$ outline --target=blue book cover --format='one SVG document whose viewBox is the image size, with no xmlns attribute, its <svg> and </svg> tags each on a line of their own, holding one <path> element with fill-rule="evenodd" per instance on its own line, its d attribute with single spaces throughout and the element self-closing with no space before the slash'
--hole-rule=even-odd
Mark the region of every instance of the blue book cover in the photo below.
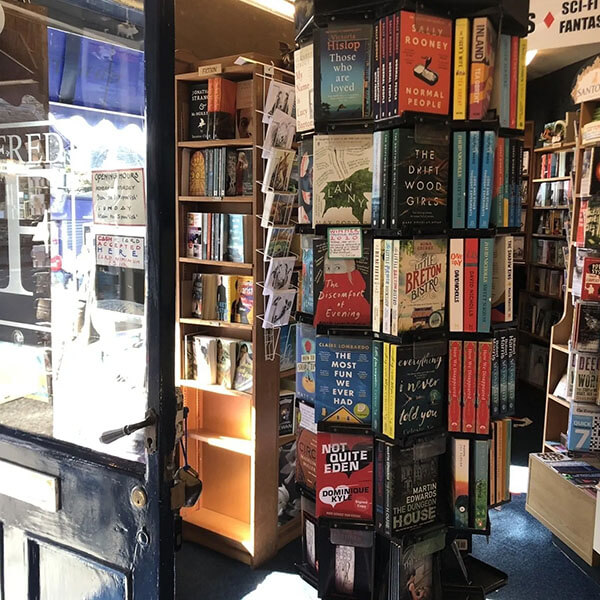
<svg viewBox="0 0 600 600">
<path fill-rule="evenodd" d="M 295 369 L 296 365 L 295 357 L 296 355 L 296 324 L 289 324 L 281 327 L 279 347 L 280 361 L 280 371 L 286 371 L 290 369 Z"/>
<path fill-rule="evenodd" d="M 468 184 L 467 209 L 467 228 L 477 228 L 478 224 L 477 217 L 477 212 L 479 197 L 480 161 L 480 140 L 481 136 L 479 131 L 471 131 L 469 137 L 469 161 Z"/>
<path fill-rule="evenodd" d="M 496 332 L 493 337 L 492 350 L 491 388 L 491 416 L 493 420 L 498 417 L 500 413 L 500 371 L 499 348 L 500 340 Z"/>
<path fill-rule="evenodd" d="M 477 332 L 481 333 L 485 333 L 489 332 L 491 324 L 492 282 L 493 260 L 494 239 L 488 238 L 483 238 L 479 240 L 479 262 L 478 285 L 478 292 L 477 299 L 478 303 L 477 320 Z"/>
<path fill-rule="evenodd" d="M 376 432 L 381 433 L 381 412 L 383 381 L 383 342 L 379 341 L 373 341 L 372 344 L 372 429 Z"/>
<path fill-rule="evenodd" d="M 373 173 L 372 196 L 371 204 L 372 216 L 372 228 L 380 228 L 381 193 L 382 195 L 382 174 L 383 166 L 382 164 L 383 156 L 382 152 L 383 148 L 383 131 L 376 131 L 373 136 Z"/>
<path fill-rule="evenodd" d="M 307 400 L 314 403 L 316 386 L 315 381 L 316 347 L 316 331 L 312 326 L 302 323 L 298 323 L 296 327 L 296 397 L 303 400 Z"/>
<path fill-rule="evenodd" d="M 314 308 L 313 283 L 314 262 L 313 259 L 313 242 L 314 236 L 310 235 L 301 235 L 302 261 L 302 275 L 301 298 L 301 311 L 309 314 L 313 314 Z"/>
<path fill-rule="evenodd" d="M 496 110 L 500 126 L 506 128 L 510 127 L 510 99 L 511 77 L 511 35 L 501 34 L 499 42 L 499 49 L 498 56 L 496 60 L 496 77 L 492 99 L 492 105 Z"/>
<path fill-rule="evenodd" d="M 226 261 L 244 263 L 244 215 L 233 214 L 229 216 L 228 229 L 227 252 L 225 258 Z M 213 231 L 215 230 L 213 226 Z"/>
<path fill-rule="evenodd" d="M 483 134 L 483 145 L 481 167 L 480 198 L 479 207 L 479 228 L 486 230 L 489 226 L 492 198 L 492 191 L 494 168 L 494 160 L 496 139 L 494 131 L 485 131 Z"/>
<path fill-rule="evenodd" d="M 316 371 L 317 393 L 315 399 L 315 420 L 343 425 L 362 424 L 370 425 L 372 421 L 373 352 L 372 348 L 373 342 L 367 339 L 332 336 L 317 336 L 316 340 L 317 344 Z"/>
<path fill-rule="evenodd" d="M 466 194 L 467 190 L 466 163 L 467 139 L 467 132 L 455 132 L 453 135 L 453 192 L 452 215 L 452 227 L 456 229 L 464 229 L 466 226 Z"/>
</svg>

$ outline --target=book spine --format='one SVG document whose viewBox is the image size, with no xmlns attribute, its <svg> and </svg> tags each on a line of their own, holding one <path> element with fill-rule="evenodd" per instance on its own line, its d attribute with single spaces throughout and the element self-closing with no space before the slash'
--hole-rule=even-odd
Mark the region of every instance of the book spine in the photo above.
<svg viewBox="0 0 600 600">
<path fill-rule="evenodd" d="M 372 348 L 372 424 L 373 430 L 377 433 L 381 433 L 381 412 L 382 390 L 382 342 L 378 341 L 373 341 Z"/>
<path fill-rule="evenodd" d="M 502 331 L 500 335 L 500 416 L 506 416 L 508 409 L 508 338 L 506 332 Z"/>
<path fill-rule="evenodd" d="M 475 529 L 484 530 L 487 528 L 488 514 L 488 484 L 489 444 L 489 440 L 474 440 L 474 470 L 474 498 L 473 525 Z"/>
<path fill-rule="evenodd" d="M 453 521 L 455 527 L 463 528 L 467 528 L 469 523 L 469 440 L 463 439 L 452 438 L 452 491 Z"/>
<path fill-rule="evenodd" d="M 468 95 L 469 46 L 470 24 L 468 19 L 464 18 L 460 18 L 455 20 L 454 57 L 454 87 L 453 120 L 465 120 L 467 117 Z"/>
<path fill-rule="evenodd" d="M 382 432 L 384 436 L 393 437 L 393 409 L 390 405 L 390 343 L 384 341 L 383 348 L 383 391 L 382 414 Z"/>
<path fill-rule="evenodd" d="M 376 530 L 381 533 L 384 533 L 385 525 L 385 504 L 384 500 L 385 496 L 385 485 L 386 479 L 385 466 L 385 448 L 383 443 L 377 440 L 376 445 L 375 454 L 376 458 L 375 463 L 376 474 L 375 483 L 375 522 Z"/>
<path fill-rule="evenodd" d="M 374 27 L 374 38 L 373 42 L 374 44 L 373 63 L 374 67 L 373 72 L 373 116 L 375 120 L 380 119 L 380 89 L 381 83 L 380 79 L 381 75 L 381 42 L 380 38 L 381 32 L 381 19 L 379 19 Z"/>
<path fill-rule="evenodd" d="M 477 332 L 486 333 L 490 331 L 491 320 L 493 256 L 494 242 L 493 238 L 483 238 L 479 240 L 479 261 L 478 286 Z"/>
<path fill-rule="evenodd" d="M 449 345 L 449 371 L 448 412 L 448 431 L 457 432 L 461 430 L 461 407 L 462 385 L 462 363 L 463 345 L 461 341 L 455 340 L 450 340 Z"/>
<path fill-rule="evenodd" d="M 514 238 L 511 236 L 506 236 L 506 241 L 504 246 L 505 250 L 505 287 L 505 322 L 511 322 L 513 319 L 513 272 L 514 274 L 513 265 L 513 248 Z"/>
<path fill-rule="evenodd" d="M 526 101 L 527 73 L 526 61 L 527 45 L 527 37 L 519 38 L 519 60 L 517 89 L 517 109 L 516 128 L 522 131 L 525 127 Z"/>
<path fill-rule="evenodd" d="M 515 129 L 517 125 L 517 107 L 519 71 L 519 38 L 515 36 L 511 36 L 510 61 L 510 102 L 509 125 L 510 128 Z"/>
<path fill-rule="evenodd" d="M 476 389 L 477 367 L 477 341 L 465 341 L 463 345 L 464 347 L 464 360 L 463 399 L 462 422 L 462 431 L 468 433 L 474 433 L 476 424 Z"/>
<path fill-rule="evenodd" d="M 391 138 L 391 133 L 388 129 L 383 132 L 382 151 L 382 174 L 380 212 L 380 228 L 389 228 L 390 201 L 389 203 L 390 193 L 390 178 Z"/>
<path fill-rule="evenodd" d="M 393 97 L 392 101 L 393 105 L 393 116 L 397 116 L 399 113 L 399 72 L 400 50 L 401 35 L 400 32 L 400 13 L 397 12 L 393 15 L 394 19 L 394 52 L 393 75 Z"/>
<path fill-rule="evenodd" d="M 394 40 L 395 36 L 394 21 L 394 15 L 390 15 L 386 17 L 387 23 L 387 46 L 386 67 L 387 71 L 386 84 L 386 96 L 387 116 L 389 117 L 393 116 L 393 80 L 394 50 Z"/>
<path fill-rule="evenodd" d="M 469 161 L 468 184 L 467 221 L 467 228 L 477 228 L 477 208 L 479 192 L 480 149 L 480 131 L 471 131 L 469 135 Z"/>
<path fill-rule="evenodd" d="M 496 151 L 494 157 L 494 179 L 493 190 L 492 213 L 492 224 L 497 227 L 503 227 L 503 213 L 504 203 L 503 199 L 504 177 L 504 139 L 499 137 L 496 141 Z"/>
<path fill-rule="evenodd" d="M 382 182 L 382 172 L 383 166 L 382 162 L 383 140 L 383 132 L 378 131 L 373 134 L 373 177 L 371 209 L 372 213 L 371 223 L 374 230 L 379 228 L 381 204 Z"/>
<path fill-rule="evenodd" d="M 479 228 L 486 230 L 489 226 L 492 198 L 492 187 L 494 164 L 495 144 L 496 146 L 495 134 L 492 130 L 483 132 L 483 143 L 481 167 L 480 201 L 479 204 Z"/>
<path fill-rule="evenodd" d="M 469 110 L 469 119 L 474 120 L 481 120 L 485 117 L 489 103 L 488 93 L 492 91 L 490 87 L 488 92 L 490 72 L 493 64 L 493 58 L 490 54 L 491 46 L 491 25 L 486 17 L 478 17 L 473 19 L 471 47 L 470 83 Z"/>
<path fill-rule="evenodd" d="M 453 135 L 453 184 L 452 227 L 456 229 L 462 229 L 466 227 L 466 197 L 467 193 L 466 176 L 466 168 L 467 132 L 455 132 Z"/>
<path fill-rule="evenodd" d="M 492 341 L 482 341 L 478 343 L 477 396 L 476 425 L 476 433 L 486 435 L 489 433 L 490 413 L 490 404 L 492 369 Z"/>
<path fill-rule="evenodd" d="M 381 66 L 380 73 L 380 118 L 384 118 L 388 117 L 387 108 L 386 96 L 387 90 L 387 18 L 383 17 L 380 21 L 380 62 Z"/>
<path fill-rule="evenodd" d="M 398 222 L 399 214 L 399 203 L 400 183 L 398 173 L 399 173 L 400 137 L 400 129 L 396 128 L 392 132 L 391 169 L 390 196 L 390 228 L 397 229 L 399 224 Z"/>
<path fill-rule="evenodd" d="M 392 278 L 393 256 L 393 240 L 385 240 L 384 243 L 383 280 L 383 321 L 382 332 L 385 334 L 391 334 L 391 320 L 392 298 Z"/>
<path fill-rule="evenodd" d="M 392 466 L 392 447 L 388 444 L 385 445 L 385 495 L 384 499 L 385 521 L 385 528 L 384 526 L 385 535 L 391 535 L 392 527 L 392 483 L 393 479 Z"/>
<path fill-rule="evenodd" d="M 497 224 L 497 226 L 508 227 L 509 225 L 509 207 L 510 209 L 509 200 L 511 195 L 510 176 L 510 138 L 504 138 L 504 178 L 503 191 L 502 224 Z"/>
<path fill-rule="evenodd" d="M 474 238 L 466 238 L 464 244 L 464 305 L 463 330 L 467 332 L 475 332 L 477 329 L 477 306 L 478 284 L 478 239 Z"/>
<path fill-rule="evenodd" d="M 510 83 L 510 49 L 511 43 L 510 36 L 506 35 L 501 35 L 501 42 L 500 69 L 501 79 L 497 83 L 501 85 L 501 89 L 500 123 L 500 127 L 509 127 L 510 123 L 510 96 L 511 90 Z"/>
<path fill-rule="evenodd" d="M 508 227 L 513 226 L 516 205 L 519 191 L 518 188 L 518 176 L 517 172 L 518 164 L 518 147 L 517 140 L 511 139 L 510 142 L 510 161 L 509 184 L 510 185 L 509 192 L 509 206 Z"/>
<path fill-rule="evenodd" d="M 464 239 L 451 238 L 450 241 L 450 285 L 449 312 L 449 326 L 451 332 L 463 332 L 464 300 Z"/>
<path fill-rule="evenodd" d="M 492 340 L 491 371 L 491 418 L 496 419 L 500 413 L 500 374 L 499 351 L 499 339 L 496 333 Z"/>
<path fill-rule="evenodd" d="M 393 240 L 392 274 L 391 321 L 391 334 L 397 336 L 398 334 L 398 320 L 399 304 L 400 264 L 400 240 Z"/>
<path fill-rule="evenodd" d="M 398 346 L 395 344 L 390 344 L 390 359 L 389 363 L 390 369 L 389 375 L 390 385 L 390 400 L 391 412 L 390 416 L 391 426 L 391 433 L 390 437 L 395 438 L 396 434 L 396 398 L 397 392 L 396 383 L 397 375 L 396 377 L 397 367 L 397 354 Z"/>
<path fill-rule="evenodd" d="M 207 113 L 206 137 L 207 141 L 213 138 L 214 121 L 215 103 L 215 93 L 214 89 L 216 78 L 210 78 L 208 81 L 208 90 Z"/>
<path fill-rule="evenodd" d="M 381 284 L 382 264 L 382 254 L 381 249 L 384 241 L 380 239 L 373 239 L 373 294 L 372 325 L 373 331 L 380 332 L 381 328 L 381 296 L 382 288 Z"/>
<path fill-rule="evenodd" d="M 514 416 L 516 407 L 516 373 L 517 351 L 517 338 L 514 330 L 509 330 L 508 335 L 508 405 L 507 416 Z"/>
<path fill-rule="evenodd" d="M 517 161 L 515 173 L 515 182 L 513 204 L 514 209 L 511 227 L 520 227 L 521 199 L 521 183 L 523 164 L 524 143 L 520 140 L 516 140 L 517 150 Z"/>
</svg>

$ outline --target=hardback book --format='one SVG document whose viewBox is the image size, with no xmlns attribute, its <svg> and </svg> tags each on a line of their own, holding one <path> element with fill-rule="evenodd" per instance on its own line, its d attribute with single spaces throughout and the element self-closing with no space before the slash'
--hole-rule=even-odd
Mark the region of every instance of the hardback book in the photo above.
<svg viewBox="0 0 600 600">
<path fill-rule="evenodd" d="M 445 357 L 447 346 L 444 352 L 438 343 L 424 344 L 421 352 L 416 356 L 412 345 L 399 346 L 394 344 L 390 345 L 389 367 L 390 371 L 387 397 L 384 395 L 382 415 L 383 434 L 392 439 L 401 439 L 412 434 L 422 433 L 444 427 L 444 412 L 443 399 L 446 391 L 445 376 Z"/>
<path fill-rule="evenodd" d="M 193 350 L 196 380 L 208 385 L 217 383 L 217 339 L 205 336 L 195 335 L 193 338 Z"/>
<path fill-rule="evenodd" d="M 317 426 L 315 420 L 315 410 L 313 406 L 304 401 L 300 400 L 297 404 L 298 417 L 297 438 L 296 483 L 314 492 L 316 488 L 317 450 Z"/>
<path fill-rule="evenodd" d="M 236 97 L 236 138 L 251 138 L 254 128 L 254 112 L 252 105 L 253 81 L 250 79 L 237 82 Z"/>
<path fill-rule="evenodd" d="M 262 192 L 266 193 L 270 191 L 279 192 L 284 192 L 288 191 L 292 169 L 296 153 L 296 151 L 279 148 L 273 148 L 270 153 L 265 169 L 262 185 Z"/>
<path fill-rule="evenodd" d="M 493 26 L 487 17 L 475 17 L 472 22 L 470 85 L 469 104 L 469 119 L 474 120 L 484 119 L 489 107 L 494 78 L 495 53 L 496 43 L 496 33 Z"/>
<path fill-rule="evenodd" d="M 397 101 L 392 102 L 392 116 L 409 111 L 447 115 L 450 109 L 450 87 L 452 76 L 452 20 L 422 13 L 417 17 L 414 12 L 400 11 L 399 52 L 399 75 Z M 427 53 L 422 52 L 427 47 Z"/>
<path fill-rule="evenodd" d="M 347 135 L 315 135 L 313 139 L 314 167 L 313 225 L 324 224 L 371 224 L 371 203 L 373 179 L 373 134 L 349 134 Z"/>
<path fill-rule="evenodd" d="M 488 521 L 488 512 L 489 492 L 488 488 L 489 470 L 489 440 L 473 440 L 473 491 L 471 495 L 472 503 L 473 527 L 479 530 L 483 530 L 487 529 Z"/>
<path fill-rule="evenodd" d="M 478 212 L 478 220 L 479 228 L 486 229 L 489 227 L 493 190 L 494 160 L 496 141 L 496 137 L 494 131 L 485 131 L 483 134 L 482 151 L 480 188 Z"/>
<path fill-rule="evenodd" d="M 479 240 L 476 238 L 466 238 L 464 241 L 464 302 L 463 325 L 463 330 L 467 332 L 473 332 L 477 331 L 478 295 L 479 261 Z"/>
<path fill-rule="evenodd" d="M 586 403 L 572 402 L 569 412 L 569 417 L 567 437 L 567 447 L 569 451 L 586 452 L 595 452 L 600 451 L 600 406 Z"/>
<path fill-rule="evenodd" d="M 203 82 L 191 83 L 190 88 L 189 123 L 189 135 L 191 140 L 204 140 L 208 139 L 208 130 L 207 126 L 208 116 L 208 81 Z"/>
<path fill-rule="evenodd" d="M 458 238 L 451 238 L 449 244 L 449 270 L 450 268 L 449 277 L 450 288 L 449 297 L 449 326 L 451 332 L 463 332 L 464 300 L 464 246 L 465 240 Z"/>
<path fill-rule="evenodd" d="M 513 320 L 513 236 L 499 236 L 495 239 L 493 257 L 492 294 L 492 322 L 509 322 Z"/>
<path fill-rule="evenodd" d="M 297 368 L 295 359 L 296 355 L 296 324 L 289 324 L 281 327 L 279 347 L 280 347 L 280 371 L 286 371 Z"/>
<path fill-rule="evenodd" d="M 269 258 L 285 257 L 289 255 L 290 248 L 295 230 L 294 225 L 290 226 L 272 226 L 267 228 L 267 237 L 265 245 L 265 255 Z"/>
<path fill-rule="evenodd" d="M 399 252 L 398 321 L 398 333 L 416 329 L 435 329 L 443 326 L 445 321 L 447 254 L 447 242 L 443 239 L 416 239 L 412 240 L 398 240 Z"/>
<path fill-rule="evenodd" d="M 576 361 L 574 387 L 573 391 L 574 401 L 579 402 L 592 403 L 596 403 L 598 392 L 598 372 L 600 365 L 600 358 L 598 355 L 578 352 Z"/>
<path fill-rule="evenodd" d="M 296 198 L 296 194 L 287 193 L 267 192 L 264 197 L 263 214 L 262 213 L 261 225 L 264 229 L 272 225 L 285 225 L 289 224 L 292 213 L 294 202 Z"/>
<path fill-rule="evenodd" d="M 236 195 L 252 196 L 254 187 L 253 172 L 253 152 L 252 148 L 242 148 L 237 150 L 236 179 Z"/>
<path fill-rule="evenodd" d="M 313 259 L 314 263 L 313 282 L 314 308 L 314 324 L 357 325 L 371 325 L 371 247 L 369 238 L 364 236 L 362 257 L 358 259 L 328 259 L 328 241 L 317 237 L 313 241 Z"/>
<path fill-rule="evenodd" d="M 231 308 L 232 321 L 237 323 L 248 324 L 252 324 L 254 319 L 254 281 L 252 276 L 237 276 L 235 283 L 235 291 L 236 295 Z"/>
<path fill-rule="evenodd" d="M 600 250 L 600 196 L 594 196 L 588 199 L 584 225 L 585 230 L 584 237 L 584 246 L 589 249 Z M 600 158 L 600 147 L 593 149 L 598 151 L 596 153 Z M 600 173 L 600 160 L 598 165 L 595 169 Z"/>
<path fill-rule="evenodd" d="M 467 132 L 453 132 L 453 173 L 452 180 L 453 184 L 452 201 L 452 227 L 456 229 L 462 229 L 466 227 L 467 197 Z"/>
<path fill-rule="evenodd" d="M 252 390 L 253 376 L 253 358 L 252 343 L 245 341 L 237 341 L 235 371 L 233 383 L 233 389 L 240 391 L 249 392 Z"/>
<path fill-rule="evenodd" d="M 316 383 L 316 331 L 312 326 L 302 323 L 297 323 L 296 328 L 296 394 L 299 399 L 306 400 L 314 403 L 315 399 Z"/>
<path fill-rule="evenodd" d="M 463 344 L 463 400 L 462 423 L 462 431 L 466 433 L 475 433 L 476 427 L 476 405 L 477 371 L 477 341 L 467 340 Z"/>
<path fill-rule="evenodd" d="M 600 256 L 586 256 L 583 261 L 583 267 L 581 291 L 581 299 L 584 301 L 600 301 Z"/>
<path fill-rule="evenodd" d="M 232 389 L 234 383 L 237 360 L 236 352 L 238 340 L 226 338 L 218 338 L 217 345 L 217 383 L 228 389 Z"/>
<path fill-rule="evenodd" d="M 469 464 L 470 452 L 470 443 L 468 439 L 451 438 L 452 490 L 453 524 L 456 528 L 469 528 L 469 510 L 470 506 L 469 497 L 469 480 L 470 468 Z"/>
<path fill-rule="evenodd" d="M 501 34 L 498 45 L 498 54 L 496 58 L 496 64 L 490 108 L 494 110 L 499 121 L 500 127 L 506 128 L 510 128 L 510 118 L 511 86 L 515 88 L 516 82 L 511 82 L 511 35 Z"/>
<path fill-rule="evenodd" d="M 468 18 L 459 18 L 455 20 L 454 41 L 454 71 L 453 106 L 453 120 L 463 120 L 467 119 L 469 91 L 468 85 L 469 79 L 470 47 L 470 23 Z"/>
<path fill-rule="evenodd" d="M 485 333 L 489 332 L 491 324 L 492 296 L 492 278 L 494 242 L 494 238 L 481 238 L 479 241 L 479 265 L 478 282 L 477 305 L 477 332 L 481 333 Z"/>
<path fill-rule="evenodd" d="M 578 352 L 600 353 L 600 304 L 593 302 L 585 302 L 577 301 L 575 306 L 574 325 L 573 323 L 574 333 L 574 348 Z"/>
<path fill-rule="evenodd" d="M 316 516 L 343 519 L 370 521 L 373 517 L 373 440 L 372 436 L 340 433 L 317 432 L 317 467 Z"/>
<path fill-rule="evenodd" d="M 236 90 L 237 86 L 236 82 L 220 77 L 213 77 L 209 79 L 209 84 L 208 118 L 212 126 L 212 139 L 227 139 L 234 138 L 235 134 L 236 102 Z"/>
<path fill-rule="evenodd" d="M 478 346 L 477 383 L 476 418 L 476 422 L 475 433 L 485 435 L 489 434 L 491 392 L 492 378 L 492 341 L 479 341 Z"/>
<path fill-rule="evenodd" d="M 189 173 L 188 192 L 190 196 L 204 196 L 208 195 L 206 192 L 206 165 L 205 150 L 197 150 L 191 153 L 190 158 Z"/>
<path fill-rule="evenodd" d="M 309 43 L 294 52 L 295 92 L 296 109 L 297 131 L 301 132 L 310 130 L 314 128 L 314 45 Z"/>
<path fill-rule="evenodd" d="M 312 224 L 313 204 L 313 143 L 312 136 L 300 141 L 298 146 L 299 164 L 298 208 L 298 221 L 302 224 Z"/>
<path fill-rule="evenodd" d="M 462 369 L 463 343 L 459 340 L 449 340 L 449 347 L 448 378 L 448 431 L 456 432 L 461 431 L 462 384 L 463 376 Z"/>
<path fill-rule="evenodd" d="M 361 119 L 371 115 L 371 58 L 373 26 L 365 23 L 333 23 L 319 30 L 320 70 L 320 110 L 322 119 L 329 122 L 338 120 Z"/>
<path fill-rule="evenodd" d="M 479 188 L 480 182 L 481 152 L 480 150 L 481 142 L 481 132 L 477 131 L 469 131 L 469 155 L 468 178 L 467 203 L 467 228 L 477 228 L 478 222 Z"/>
<path fill-rule="evenodd" d="M 449 158 L 448 144 L 434 144 L 416 140 L 414 130 L 408 129 L 396 129 L 399 133 L 398 176 L 393 178 L 392 189 L 397 181 L 398 189 L 397 206 L 392 205 L 392 212 L 396 207 L 397 221 L 392 223 L 392 227 L 409 231 L 414 227 L 425 228 L 429 231 L 446 226 L 447 216 L 447 198 Z"/>
</svg>

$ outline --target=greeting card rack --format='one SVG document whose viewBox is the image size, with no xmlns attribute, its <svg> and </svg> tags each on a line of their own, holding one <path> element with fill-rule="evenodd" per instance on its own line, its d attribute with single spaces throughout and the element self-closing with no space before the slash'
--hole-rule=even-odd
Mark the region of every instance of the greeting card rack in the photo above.
<svg viewBox="0 0 600 600">
<path fill-rule="evenodd" d="M 262 149 L 264 129 L 260 118 L 250 118 L 249 137 L 192 140 L 190 133 L 190 108 L 192 85 L 221 77 L 250 87 L 248 114 L 257 115 L 264 109 L 265 82 L 271 79 L 282 79 L 285 74 L 276 60 L 252 52 L 195 63 L 193 71 L 175 76 L 176 116 L 176 241 L 177 245 L 176 326 L 176 371 L 189 413 L 188 460 L 203 481 L 204 491 L 196 507 L 182 510 L 184 539 L 199 543 L 253 566 L 262 564 L 299 533 L 299 517 L 278 527 L 278 499 L 279 447 L 285 442 L 293 441 L 293 436 L 279 437 L 278 432 L 280 378 L 278 352 L 267 354 L 268 337 L 259 316 L 264 314 L 263 293 L 258 283 L 265 280 L 264 230 L 261 224 L 264 196 L 258 183 L 263 179 Z M 192 379 L 186 369 L 185 337 L 194 334 L 244 341 L 252 346 L 252 387 L 246 392 Z M 248 251 L 243 263 L 187 257 L 187 214 L 194 211 L 222 215 L 240 214 L 250 218 Z M 196 151 L 223 147 L 248 150 L 252 159 L 252 192 L 241 195 L 192 195 L 189 190 L 190 155 Z M 192 315 L 192 281 L 194 273 L 251 276 L 253 281 L 254 320 L 244 323 L 202 319 Z"/>
</svg>

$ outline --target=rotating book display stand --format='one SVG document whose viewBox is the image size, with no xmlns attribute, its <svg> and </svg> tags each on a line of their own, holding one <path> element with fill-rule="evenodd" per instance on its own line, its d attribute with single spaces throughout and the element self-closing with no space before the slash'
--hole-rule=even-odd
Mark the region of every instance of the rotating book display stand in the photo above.
<svg viewBox="0 0 600 600">
<path fill-rule="evenodd" d="M 472 535 L 490 535 L 488 508 L 510 500 L 506 473 L 510 465 L 510 416 L 514 410 L 516 369 L 516 329 L 509 290 L 503 303 L 492 306 L 492 278 L 507 282 L 512 274 L 511 233 L 519 231 L 519 223 L 497 220 L 503 206 L 517 204 L 520 222 L 519 150 L 524 127 L 501 127 L 501 117 L 452 120 L 453 102 L 430 102 L 425 113 L 407 107 L 420 105 L 418 90 L 410 99 L 403 76 L 425 87 L 421 97 L 433 97 L 427 90 L 446 84 L 448 97 L 452 98 L 454 18 L 487 16 L 495 31 L 520 39 L 527 34 L 527 8 L 494 1 L 472 14 L 466 2 L 449 14 L 449 3 L 438 2 L 405 9 L 404 3 L 365 2 L 359 11 L 340 1 L 296 2 L 297 49 L 295 59 L 298 137 L 301 160 L 305 148 L 314 172 L 309 196 L 299 197 L 303 256 L 303 276 L 298 320 L 296 394 L 301 406 L 296 480 L 302 489 L 303 558 L 297 569 L 304 579 L 317 588 L 320 598 L 395 599 L 426 591 L 429 598 L 464 597 L 480 598 L 505 584 L 508 575 L 470 556 Z M 456 169 L 455 133 L 488 132 L 488 141 L 503 137 L 514 154 L 503 198 L 493 219 L 451 228 L 452 212 L 458 201 L 452 184 Z M 485 279 L 479 304 L 474 306 L 475 325 L 450 323 L 452 247 L 475 247 L 475 271 Z M 444 70 L 444 55 L 431 51 L 424 62 L 407 66 L 412 52 L 400 42 L 407 23 L 411 32 L 429 32 L 414 43 L 440 49 L 450 45 Z M 401 185 L 422 185 L 423 211 L 416 210 Z M 456 471 L 459 451 L 466 452 L 466 491 L 461 493 Z M 469 356 L 473 389 L 463 389 L 462 356 Z M 370 194 L 370 219 L 361 211 L 363 193 Z M 371 158 L 364 149 L 368 135 L 374 140 Z M 494 274 L 492 251 L 503 252 Z M 363 300 L 369 304 L 367 324 L 362 313 Z M 484 249 L 485 268 L 478 261 L 478 250 Z M 524 74 L 523 70 L 521 108 L 524 122 Z M 372 188 L 367 188 L 365 171 L 372 173 Z M 478 379 L 478 360 L 488 368 Z M 458 364 L 448 355 L 459 348 Z M 459 516 L 472 511 L 472 517 L 461 523 Z M 364 261 L 371 264 L 371 272 L 360 269 Z M 451 507 L 447 500 L 451 492 L 456 500 Z M 502 346 L 502 359 L 492 353 Z M 393 50 L 387 63 L 386 44 Z M 360 282 L 368 272 L 366 289 Z M 450 417 L 458 407 L 458 420 Z"/>
</svg>

